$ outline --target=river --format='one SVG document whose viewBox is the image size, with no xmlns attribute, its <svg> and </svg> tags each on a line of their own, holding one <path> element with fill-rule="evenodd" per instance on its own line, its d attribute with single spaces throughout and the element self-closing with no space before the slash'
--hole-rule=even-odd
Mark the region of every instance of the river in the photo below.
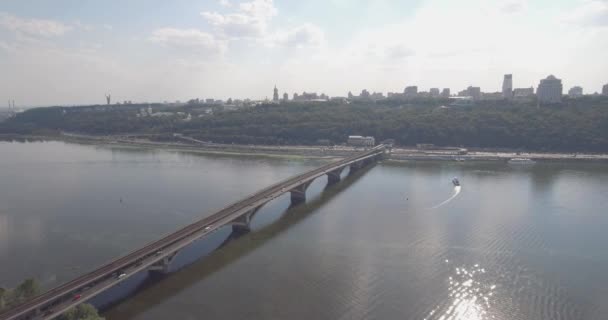
<svg viewBox="0 0 608 320">
<path fill-rule="evenodd" d="M 514 167 L 502 162 L 384 162 L 326 189 L 323 177 L 312 184 L 305 204 L 288 209 L 288 196 L 281 197 L 264 207 L 253 220 L 253 230 L 181 270 L 147 285 L 136 294 L 104 311 L 106 319 L 442 319 L 605 319 L 608 309 L 608 163 L 540 163 L 527 167 Z M 328 160 L 313 159 L 204 155 L 185 152 L 47 142 L 0 143 L 0 286 L 13 286 L 24 278 L 34 276 L 47 288 L 52 287 L 279 180 L 323 164 Z M 456 175 L 463 186 L 455 189 L 450 180 Z"/>
</svg>

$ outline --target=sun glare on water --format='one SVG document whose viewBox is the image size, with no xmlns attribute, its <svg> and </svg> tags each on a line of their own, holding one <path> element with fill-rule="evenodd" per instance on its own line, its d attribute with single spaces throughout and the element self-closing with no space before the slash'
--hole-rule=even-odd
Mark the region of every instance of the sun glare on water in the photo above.
<svg viewBox="0 0 608 320">
<path fill-rule="evenodd" d="M 436 320 L 473 320 L 494 319 L 494 316 L 489 314 L 492 299 L 496 285 L 484 283 L 480 278 L 486 273 L 485 269 L 475 264 L 472 268 L 458 267 L 454 269 L 453 275 L 448 278 L 448 301 L 432 310 L 424 320 L 438 319 Z"/>
</svg>

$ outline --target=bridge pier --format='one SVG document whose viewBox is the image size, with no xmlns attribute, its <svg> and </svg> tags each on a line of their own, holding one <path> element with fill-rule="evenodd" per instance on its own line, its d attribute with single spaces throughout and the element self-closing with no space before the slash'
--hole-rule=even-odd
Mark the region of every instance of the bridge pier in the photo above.
<svg viewBox="0 0 608 320">
<path fill-rule="evenodd" d="M 233 232 L 238 233 L 245 233 L 250 231 L 250 223 L 254 216 L 259 210 L 263 205 L 261 205 L 257 207 L 240 216 L 236 219 L 231 222 L 232 226 Z"/>
<path fill-rule="evenodd" d="M 309 186 L 312 182 L 313 181 L 309 181 L 307 182 L 302 184 L 291 190 L 290 189 L 291 197 L 291 203 L 293 204 L 297 204 L 305 201 L 306 199 L 306 191 Z"/>
<path fill-rule="evenodd" d="M 346 167 L 341 167 L 339 168 L 334 170 L 327 173 L 328 179 L 328 184 L 334 184 L 340 181 L 341 179 L 341 174 L 343 170 Z"/>
<path fill-rule="evenodd" d="M 148 271 L 156 272 L 158 273 L 165 274 L 169 273 L 169 268 L 172 261 L 175 256 L 177 255 L 178 251 L 177 251 L 165 257 L 164 258 L 148 268 Z"/>
</svg>

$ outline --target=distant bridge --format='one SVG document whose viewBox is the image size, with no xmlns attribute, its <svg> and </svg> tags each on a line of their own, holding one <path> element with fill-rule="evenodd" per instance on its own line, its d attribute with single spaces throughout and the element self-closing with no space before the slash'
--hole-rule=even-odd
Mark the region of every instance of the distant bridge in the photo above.
<svg viewBox="0 0 608 320">
<path fill-rule="evenodd" d="M 52 289 L 0 314 L 0 320 L 9 319 L 52 319 L 70 308 L 78 305 L 90 299 L 141 271 L 148 271 L 167 273 L 173 259 L 179 251 L 193 242 L 223 226 L 231 225 L 234 231 L 248 231 L 250 227 L 250 222 L 259 209 L 267 203 L 287 192 L 291 193 L 291 203 L 296 204 L 306 200 L 306 191 L 310 184 L 317 178 L 324 175 L 328 175 L 328 185 L 338 182 L 343 169 L 350 166 L 351 173 L 381 158 L 385 152 L 385 145 L 378 146 L 350 157 L 324 165 L 318 168 L 295 176 L 270 186 L 222 209 L 211 215 L 178 230 L 166 236 L 77 278 Z"/>
</svg>

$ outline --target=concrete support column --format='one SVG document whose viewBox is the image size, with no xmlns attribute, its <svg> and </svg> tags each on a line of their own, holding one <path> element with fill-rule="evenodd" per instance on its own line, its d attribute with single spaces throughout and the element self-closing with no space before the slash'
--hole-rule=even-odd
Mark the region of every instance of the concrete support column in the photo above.
<svg viewBox="0 0 608 320">
<path fill-rule="evenodd" d="M 262 206 L 259 206 L 238 217 L 237 219 L 233 220 L 232 225 L 233 232 L 249 232 L 250 230 L 250 223 L 254 216 L 259 210 Z"/>
<path fill-rule="evenodd" d="M 346 167 L 341 167 L 339 168 L 334 170 L 327 173 L 328 179 L 328 184 L 333 184 L 339 182 L 341 179 L 341 174 L 343 170 Z"/>
<path fill-rule="evenodd" d="M 169 273 L 169 268 L 172 261 L 178 252 L 177 251 L 165 257 L 161 260 L 154 264 L 154 265 L 150 266 L 148 270 L 151 271 L 160 273 L 165 274 Z"/>
<path fill-rule="evenodd" d="M 306 200 L 306 191 L 308 187 L 311 183 L 313 181 L 309 181 L 302 184 L 291 190 L 290 189 L 291 196 L 291 200 L 292 204 L 295 204 L 303 202 Z"/>
</svg>

